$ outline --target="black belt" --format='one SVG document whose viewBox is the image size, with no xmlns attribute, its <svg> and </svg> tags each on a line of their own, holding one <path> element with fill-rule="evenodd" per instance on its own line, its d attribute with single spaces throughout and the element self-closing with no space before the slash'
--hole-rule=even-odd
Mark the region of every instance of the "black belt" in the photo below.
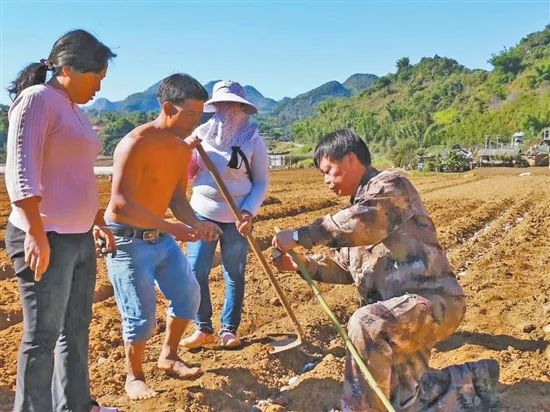
<svg viewBox="0 0 550 412">
<path fill-rule="evenodd" d="M 146 241 L 151 242 L 156 240 L 160 237 L 165 235 L 165 233 L 161 232 L 157 229 L 144 229 L 136 228 L 129 226 L 109 226 L 113 234 L 116 236 L 137 238 Z"/>
</svg>

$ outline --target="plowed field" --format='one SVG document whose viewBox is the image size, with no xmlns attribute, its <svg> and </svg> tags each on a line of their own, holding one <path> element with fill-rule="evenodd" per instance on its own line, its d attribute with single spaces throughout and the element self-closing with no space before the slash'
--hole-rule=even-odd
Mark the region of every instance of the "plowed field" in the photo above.
<svg viewBox="0 0 550 412">
<path fill-rule="evenodd" d="M 501 364 L 500 393 L 503 411 L 550 411 L 550 349 L 543 328 L 550 324 L 550 171 L 542 168 L 524 169 L 483 169 L 461 174 L 427 176 L 411 175 L 411 179 L 420 192 L 438 229 L 439 237 L 466 292 L 468 306 L 465 319 L 455 335 L 435 348 L 430 366 L 437 367 L 485 358 L 494 358 Z M 307 341 L 297 349 L 272 356 L 266 334 L 272 332 L 292 332 L 292 326 L 255 257 L 249 255 L 244 315 L 240 332 L 246 343 L 241 350 L 224 350 L 215 347 L 194 352 L 180 351 L 184 360 L 203 369 L 204 373 L 195 380 L 181 380 L 166 376 L 155 368 L 164 326 L 164 299 L 159 295 L 158 327 L 146 353 L 145 366 L 150 385 L 160 392 L 157 398 L 140 402 L 130 401 L 124 394 L 124 369 L 119 317 L 107 277 L 104 262 L 100 264 L 90 336 L 90 369 L 93 395 L 102 403 L 119 407 L 124 411 L 249 411 L 255 406 L 263 410 L 269 402 L 294 411 L 322 411 L 337 407 L 341 385 L 345 351 L 342 343 L 304 281 L 294 274 L 277 274 L 278 279 L 306 333 Z M 316 218 L 346 205 L 348 199 L 339 199 L 325 188 L 318 172 L 311 170 L 273 171 L 268 203 L 261 210 L 254 232 L 266 254 L 275 226 L 289 228 L 307 224 Z M 16 281 L 2 239 L 0 248 L 0 410 L 10 410 L 15 386 L 16 357 L 22 330 L 22 318 Z M 342 322 L 346 322 L 359 303 L 353 286 L 320 285 L 320 289 Z M 213 269 L 211 280 L 216 326 L 223 301 L 223 281 L 219 264 Z M 3 186 L 0 190 L 1 240 L 9 211 L 9 203 Z M 109 182 L 100 179 L 101 200 L 104 206 L 108 199 Z M 530 176 L 519 176 L 524 171 L 531 172 Z M 314 368 L 304 372 L 305 364 Z"/>
</svg>

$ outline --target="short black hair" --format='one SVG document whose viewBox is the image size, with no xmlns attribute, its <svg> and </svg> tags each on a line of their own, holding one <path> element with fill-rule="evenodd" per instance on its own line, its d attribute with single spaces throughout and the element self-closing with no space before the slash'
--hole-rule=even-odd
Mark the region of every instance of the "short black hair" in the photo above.
<svg viewBox="0 0 550 412">
<path fill-rule="evenodd" d="M 327 157 L 333 160 L 339 161 L 345 156 L 350 153 L 355 153 L 359 161 L 366 166 L 371 166 L 371 154 L 364 140 L 352 131 L 345 129 L 341 129 L 325 135 L 318 143 L 314 152 L 314 164 L 318 169 L 321 160 L 323 157 Z"/>
<path fill-rule="evenodd" d="M 194 78 L 188 74 L 178 73 L 167 77 L 161 81 L 157 93 L 157 98 L 161 106 L 164 102 L 181 103 L 188 99 L 192 99 L 202 101 L 208 100 L 208 94 L 205 88 Z"/>
</svg>

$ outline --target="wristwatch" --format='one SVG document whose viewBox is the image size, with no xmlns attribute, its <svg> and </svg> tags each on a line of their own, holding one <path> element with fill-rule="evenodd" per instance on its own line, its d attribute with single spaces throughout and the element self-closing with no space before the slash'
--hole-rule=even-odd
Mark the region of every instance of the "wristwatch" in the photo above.
<svg viewBox="0 0 550 412">
<path fill-rule="evenodd" d="M 299 243 L 299 232 L 298 230 L 294 230 L 292 233 L 292 240 L 296 242 L 297 243 Z"/>
</svg>

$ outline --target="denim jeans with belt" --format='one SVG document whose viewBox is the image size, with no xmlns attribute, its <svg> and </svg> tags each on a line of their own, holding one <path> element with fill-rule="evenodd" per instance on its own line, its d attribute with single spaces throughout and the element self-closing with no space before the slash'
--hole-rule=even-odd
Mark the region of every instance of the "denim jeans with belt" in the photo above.
<svg viewBox="0 0 550 412">
<path fill-rule="evenodd" d="M 25 232 L 8 222 L 6 230 L 6 248 L 14 264 L 20 290 L 23 311 L 24 327 L 18 361 L 15 405 L 13 411 L 38 412 L 64 411 L 87 412 L 92 408 L 89 387 L 88 360 L 89 326 L 91 320 L 93 296 L 96 279 L 96 262 L 94 241 L 91 232 L 79 234 L 61 234 L 48 231 L 47 236 L 51 250 L 50 262 L 47 270 L 40 281 L 34 282 L 34 272 L 24 263 L 24 246 Z"/>
<path fill-rule="evenodd" d="M 245 287 L 245 279 L 246 259 L 248 251 L 248 244 L 246 238 L 239 233 L 234 222 L 226 223 L 213 221 L 221 228 L 223 232 L 219 239 L 225 284 L 225 296 L 221 319 L 222 326 L 221 333 L 228 331 L 235 333 L 240 326 Z M 209 333 L 213 333 L 212 320 L 212 306 L 209 285 L 209 276 L 213 262 L 217 241 L 187 242 L 187 257 L 200 286 L 201 299 L 195 322 L 200 330 Z M 200 220 L 210 220 L 201 216 L 197 215 Z"/>
<path fill-rule="evenodd" d="M 199 305 L 199 286 L 191 271 L 190 265 L 177 242 L 171 235 L 164 234 L 153 240 L 149 241 L 129 236 L 118 236 L 121 230 L 135 229 L 131 226 L 108 221 L 108 225 L 115 234 L 117 249 L 116 257 L 107 257 L 107 266 L 110 280 L 113 286 L 116 302 L 122 317 L 123 335 L 124 341 L 131 343 L 145 342 L 152 336 L 156 323 L 156 301 L 155 286 L 157 286 L 168 300 L 167 315 L 184 319 L 194 319 Z"/>
</svg>

